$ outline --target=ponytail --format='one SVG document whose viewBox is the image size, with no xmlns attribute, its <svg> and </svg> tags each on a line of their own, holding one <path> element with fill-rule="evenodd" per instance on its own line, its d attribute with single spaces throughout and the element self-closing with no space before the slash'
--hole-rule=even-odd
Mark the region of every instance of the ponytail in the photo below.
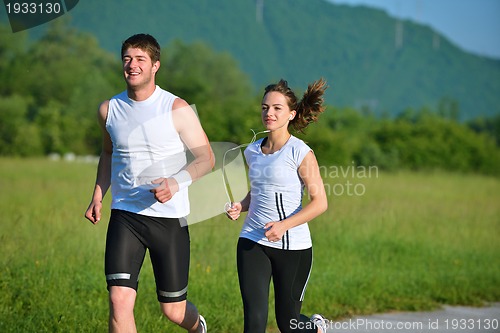
<svg viewBox="0 0 500 333">
<path fill-rule="evenodd" d="M 324 95 L 325 91 L 328 87 L 326 81 L 322 78 L 310 84 L 309 84 L 307 89 L 304 93 L 302 99 L 299 101 L 293 91 L 288 86 L 288 82 L 282 79 L 278 83 L 269 85 L 265 89 L 264 97 L 269 92 L 274 91 L 282 93 L 287 98 L 289 106 L 291 110 L 296 110 L 297 114 L 290 122 L 289 125 L 297 132 L 304 133 L 305 128 L 310 124 L 316 122 L 320 114 L 325 111 L 326 107 L 323 105 L 324 101 Z"/>
<path fill-rule="evenodd" d="M 296 110 L 298 115 L 290 122 L 295 131 L 302 133 L 308 125 L 317 121 L 320 114 L 324 112 L 326 108 L 323 104 L 324 102 L 324 95 L 325 91 L 328 87 L 326 81 L 322 78 L 310 84 L 309 84 L 307 89 L 304 93 L 302 99 L 298 102 Z"/>
</svg>

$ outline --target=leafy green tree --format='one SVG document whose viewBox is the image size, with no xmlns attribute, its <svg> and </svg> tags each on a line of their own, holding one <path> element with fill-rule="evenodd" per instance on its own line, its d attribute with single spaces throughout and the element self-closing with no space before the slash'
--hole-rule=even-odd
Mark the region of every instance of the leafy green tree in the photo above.
<svg viewBox="0 0 500 333">
<path fill-rule="evenodd" d="M 23 45 L 10 41 L 12 49 L 8 52 L 0 48 L 1 55 L 6 54 L 4 65 L 9 73 L 0 75 L 9 75 L 8 84 L 0 85 L 0 91 L 5 97 L 14 94 L 21 96 L 29 96 L 30 106 L 28 111 L 24 113 L 25 121 L 34 126 L 41 139 L 41 144 L 44 153 L 58 152 L 93 153 L 100 149 L 99 136 L 95 115 L 99 103 L 117 93 L 122 87 L 120 64 L 117 58 L 101 49 L 95 38 L 90 35 L 78 32 L 70 27 L 67 20 L 62 19 L 53 21 L 43 36 L 31 44 L 21 39 Z"/>
<path fill-rule="evenodd" d="M 56 100 L 62 103 L 67 104 L 76 88 L 85 80 L 102 77 L 109 78 L 107 72 L 118 69 L 116 58 L 105 52 L 99 47 L 96 39 L 90 35 L 79 32 L 69 26 L 64 19 L 53 21 L 44 35 L 33 44 L 19 61 L 25 64 L 25 72 L 19 73 L 24 79 L 20 82 L 16 82 L 15 91 L 19 93 L 32 95 L 38 105 L 42 106 L 47 104 L 49 100 Z"/>
<path fill-rule="evenodd" d="M 99 153 L 101 137 L 96 120 L 96 111 L 98 104 L 125 89 L 119 61 L 116 56 L 103 51 L 92 36 L 71 29 L 66 20 L 56 20 L 41 38 L 32 43 L 26 38 L 27 34 L 0 34 L 0 155 L 33 156 L 55 152 L 60 153 L 73 152 L 78 154 Z M 329 107 L 317 123 L 310 126 L 305 136 L 300 135 L 315 151 L 321 165 L 374 165 L 386 170 L 409 169 L 415 170 L 438 169 L 500 175 L 500 117 L 473 120 L 465 124 L 458 121 L 460 115 L 459 104 L 453 98 L 441 98 L 435 110 L 428 107 L 417 109 L 408 108 L 397 117 L 376 117 L 370 110 L 360 111 L 348 107 L 340 108 Z M 218 53 L 202 42 L 186 43 L 175 41 L 164 48 L 157 80 L 159 85 L 194 104 L 204 127 L 211 141 L 248 142 L 252 135 L 250 129 L 261 129 L 260 105 L 263 91 L 255 92 L 249 79 L 232 56 L 226 53 Z M 6 27 L 0 25 L 0 32 L 6 31 Z"/>
<path fill-rule="evenodd" d="M 467 123 L 470 128 L 474 131 L 478 133 L 483 133 L 489 135 L 494 139 L 497 146 L 500 147 L 500 115 L 496 115 L 498 116 L 486 118 L 482 117 L 472 120 Z"/>
<path fill-rule="evenodd" d="M 15 91 L 13 88 L 13 82 L 24 80 L 15 67 L 14 69 L 16 59 L 25 54 L 27 45 L 27 33 L 24 31 L 14 34 L 11 31 L 10 27 L 7 25 L 0 24 L 0 96 L 12 95 Z"/>
<path fill-rule="evenodd" d="M 0 97 L 0 155 L 7 156 L 25 156 L 38 155 L 43 152 L 38 128 L 28 121 L 27 117 L 30 104 L 30 99 L 17 95 L 13 96 L 5 97 Z"/>
<path fill-rule="evenodd" d="M 217 53 L 207 45 L 201 42 L 195 42 L 189 45 L 177 40 L 168 45 L 162 52 L 161 67 L 157 77 L 157 81 L 159 85 L 185 99 L 191 104 L 195 104 L 199 117 L 210 140 L 215 141 L 226 141 L 239 142 L 247 140 L 251 137 L 250 128 L 260 128 L 260 103 L 253 98 L 254 92 L 249 79 L 240 69 L 234 59 L 228 53 Z"/>
<path fill-rule="evenodd" d="M 64 141 L 70 143 L 70 151 L 79 154 L 91 154 L 98 155 L 101 150 L 101 133 L 97 121 L 97 109 L 100 103 L 116 94 L 124 89 L 123 81 L 120 77 L 120 69 L 118 68 L 114 71 L 117 75 L 116 83 L 112 84 L 103 76 L 87 77 L 83 78 L 74 89 L 70 98 L 62 112 L 65 116 L 65 123 L 64 128 L 69 130 L 64 130 Z"/>
<path fill-rule="evenodd" d="M 438 114 L 442 116 L 444 118 L 456 121 L 459 121 L 460 117 L 460 111 L 459 104 L 455 99 L 447 97 L 443 97 L 438 103 Z"/>
<path fill-rule="evenodd" d="M 353 161 L 357 165 L 371 165 L 373 158 L 364 153 L 359 155 L 359 152 L 365 149 L 370 129 L 377 120 L 368 112 L 363 113 L 351 108 L 341 108 L 327 107 L 325 114 L 321 115 L 317 124 L 311 125 L 307 135 L 304 139 L 311 142 L 311 144 L 316 151 L 320 162 L 328 161 L 328 164 L 345 165 L 351 165 Z"/>
<path fill-rule="evenodd" d="M 62 104 L 52 99 L 47 105 L 39 109 L 37 116 L 35 120 L 38 126 L 41 130 L 41 137 L 43 146 L 45 152 L 66 153 L 67 151 L 63 138 L 62 129 L 63 120 L 62 119 Z"/>
<path fill-rule="evenodd" d="M 439 169 L 466 172 L 479 172 L 491 174 L 498 174 L 499 160 L 499 151 L 491 137 L 475 133 L 465 125 L 430 112 L 420 112 L 417 117 L 407 118 L 401 118 L 394 121 L 384 121 L 373 133 L 373 138 L 380 147 L 383 153 L 396 155 L 398 165 L 402 167 L 415 170 L 430 169 Z M 492 166 L 496 165 L 497 170 Z"/>
</svg>

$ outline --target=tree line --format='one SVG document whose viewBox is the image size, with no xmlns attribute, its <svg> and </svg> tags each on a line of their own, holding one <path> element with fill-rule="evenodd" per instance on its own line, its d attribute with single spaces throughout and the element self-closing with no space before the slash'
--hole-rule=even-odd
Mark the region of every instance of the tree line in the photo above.
<svg viewBox="0 0 500 333">
<path fill-rule="evenodd" d="M 41 156 L 53 153 L 65 154 L 70 152 L 80 155 L 96 155 L 100 153 L 101 140 L 96 118 L 96 111 L 99 103 L 125 89 L 119 56 L 102 49 L 94 37 L 71 28 L 64 20 L 56 20 L 38 40 L 30 41 L 27 32 L 12 34 L 8 26 L 0 26 L 0 140 L 0 156 Z M 458 120 L 459 106 L 453 99 L 444 98 L 437 106 L 416 110 L 409 108 L 396 116 L 377 117 L 369 110 L 330 106 L 317 123 L 308 127 L 306 136 L 300 135 L 315 151 L 322 165 L 373 165 L 386 170 L 410 169 L 414 170 L 437 169 L 500 175 L 500 116 L 463 123 Z M 248 142 L 252 135 L 251 129 L 261 129 L 260 104 L 263 88 L 255 89 L 248 75 L 241 70 L 236 60 L 229 53 L 219 53 L 203 42 L 185 43 L 178 40 L 162 47 L 161 67 L 157 75 L 157 84 L 195 105 L 201 121 L 211 141 Z"/>
</svg>

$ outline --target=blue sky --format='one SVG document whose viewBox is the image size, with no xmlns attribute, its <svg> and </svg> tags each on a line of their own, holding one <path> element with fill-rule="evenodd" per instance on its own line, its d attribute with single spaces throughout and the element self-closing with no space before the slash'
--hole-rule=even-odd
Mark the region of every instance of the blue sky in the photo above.
<svg viewBox="0 0 500 333">
<path fill-rule="evenodd" d="M 390 16 L 413 20 L 413 21 L 430 26 L 439 32 L 452 42 L 466 51 L 500 59 L 500 0 L 327 0 L 337 4 L 364 5 L 386 10 Z"/>
</svg>

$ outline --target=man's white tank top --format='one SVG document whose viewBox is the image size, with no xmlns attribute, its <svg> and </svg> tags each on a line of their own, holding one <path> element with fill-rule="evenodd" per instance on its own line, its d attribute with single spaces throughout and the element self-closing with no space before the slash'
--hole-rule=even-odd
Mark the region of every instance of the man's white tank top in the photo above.
<svg viewBox="0 0 500 333">
<path fill-rule="evenodd" d="M 307 154 L 312 151 L 310 147 L 298 138 L 291 136 L 282 148 L 272 154 L 264 154 L 261 149 L 262 139 L 258 140 L 247 147 L 244 153 L 249 169 L 248 173 L 250 182 L 250 188 L 251 199 L 248 212 L 239 237 L 247 238 L 265 246 L 287 250 L 300 250 L 312 247 L 312 242 L 308 225 L 305 223 L 288 230 L 280 241 L 270 242 L 265 236 L 265 223 L 283 220 L 299 212 L 302 208 L 302 202 L 304 185 L 298 173 L 298 168 Z"/>
<path fill-rule="evenodd" d="M 156 86 L 154 93 L 147 99 L 143 101 L 135 101 L 129 98 L 126 90 L 110 99 L 106 124 L 106 128 L 111 138 L 113 150 L 112 155 L 111 180 L 112 201 L 111 208 L 123 210 L 148 216 L 178 218 L 188 216 L 189 210 L 188 189 L 184 188 L 175 194 L 170 200 L 163 204 L 158 202 L 150 191 L 154 186 L 151 181 L 162 177 L 167 178 L 180 171 L 186 164 L 186 153 L 184 144 L 174 126 L 172 116 L 172 106 L 177 96 Z"/>
</svg>

